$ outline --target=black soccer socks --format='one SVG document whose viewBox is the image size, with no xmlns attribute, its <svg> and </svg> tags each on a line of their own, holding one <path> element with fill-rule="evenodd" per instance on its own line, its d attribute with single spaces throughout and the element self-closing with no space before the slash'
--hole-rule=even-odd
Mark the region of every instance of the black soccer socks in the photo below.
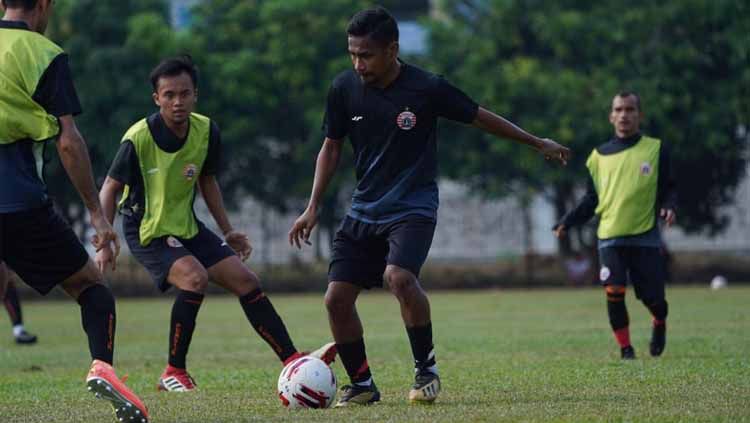
<svg viewBox="0 0 750 423">
<path fill-rule="evenodd" d="M 239 298 L 242 307 L 248 320 L 256 331 L 271 347 L 283 363 L 286 360 L 297 352 L 283 322 L 270 301 L 260 289 L 257 289 Z"/>
<path fill-rule="evenodd" d="M 625 302 L 625 287 L 617 285 L 606 285 L 607 308 L 609 320 L 612 329 L 619 346 L 623 348 L 630 346 L 629 329 L 629 318 Z"/>
<path fill-rule="evenodd" d="M 82 325 L 88 337 L 89 347 L 92 359 L 101 360 L 112 365 L 113 360 L 114 340 L 116 323 L 115 304 L 114 298 L 109 288 L 101 284 L 95 284 L 80 294 L 77 300 L 81 308 Z"/>
<path fill-rule="evenodd" d="M 434 370 L 436 363 L 432 335 L 432 327 L 430 322 L 426 326 L 406 328 L 412 351 L 415 362 L 415 369 L 420 370 L 426 370 L 424 369 Z"/>
<path fill-rule="evenodd" d="M 196 319 L 205 295 L 190 291 L 179 290 L 173 305 L 171 316 L 169 340 L 169 364 L 174 367 L 181 369 L 186 369 L 186 358 L 196 324 Z"/>
<path fill-rule="evenodd" d="M 4 303 L 12 324 L 14 326 L 21 325 L 23 321 L 22 316 L 18 294 L 17 290 L 14 284 L 9 284 L 6 290 Z"/>
<path fill-rule="evenodd" d="M 366 357 L 364 340 L 361 338 L 353 342 L 341 344 L 336 344 L 337 351 L 350 379 L 353 384 L 367 384 L 371 383 L 372 376 L 370 370 Z"/>
</svg>

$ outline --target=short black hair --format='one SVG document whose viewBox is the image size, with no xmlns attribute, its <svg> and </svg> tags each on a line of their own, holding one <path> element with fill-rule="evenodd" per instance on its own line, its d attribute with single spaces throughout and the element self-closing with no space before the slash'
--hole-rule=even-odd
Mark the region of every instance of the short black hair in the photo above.
<svg viewBox="0 0 750 423">
<path fill-rule="evenodd" d="M 397 23 L 394 17 L 384 8 L 379 6 L 374 8 L 363 10 L 355 14 L 351 19 L 347 28 L 347 34 L 351 36 L 360 37 L 366 36 L 382 46 L 386 46 L 392 42 L 398 42 L 399 38 L 399 32 Z"/>
<path fill-rule="evenodd" d="M 636 92 L 627 90 L 622 90 L 616 94 L 614 98 L 620 97 L 621 98 L 629 97 L 631 96 L 635 98 L 636 102 L 636 106 L 639 111 L 641 111 L 641 102 L 640 97 Z"/>
<path fill-rule="evenodd" d="M 2 4 L 5 9 L 14 8 L 21 8 L 25 10 L 31 10 L 35 8 L 37 4 L 38 0 L 2 0 Z"/>
<path fill-rule="evenodd" d="M 182 56 L 173 57 L 165 59 L 156 66 L 150 73 L 150 79 L 154 92 L 157 91 L 159 79 L 164 76 L 177 76 L 184 72 L 188 74 L 192 81 L 194 88 L 197 88 L 198 84 L 198 70 L 189 55 L 180 55 Z"/>
</svg>

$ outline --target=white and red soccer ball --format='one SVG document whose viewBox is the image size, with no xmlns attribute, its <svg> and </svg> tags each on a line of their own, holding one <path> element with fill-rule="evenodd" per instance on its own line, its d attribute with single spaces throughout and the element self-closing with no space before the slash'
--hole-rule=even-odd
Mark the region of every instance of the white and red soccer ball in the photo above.
<svg viewBox="0 0 750 423">
<path fill-rule="evenodd" d="M 328 408 L 332 403 L 336 395 L 337 385 L 335 376 L 331 368 L 320 359 L 308 356 L 304 356 L 287 364 L 282 371 L 278 380 L 278 395 L 283 405 L 289 409 L 302 408 Z"/>
</svg>

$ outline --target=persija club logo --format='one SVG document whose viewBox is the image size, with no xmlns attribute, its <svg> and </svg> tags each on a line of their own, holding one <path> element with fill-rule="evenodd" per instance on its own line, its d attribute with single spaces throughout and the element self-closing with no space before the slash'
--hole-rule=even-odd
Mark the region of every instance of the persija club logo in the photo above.
<svg viewBox="0 0 750 423">
<path fill-rule="evenodd" d="M 197 166 L 193 164 L 187 164 L 183 170 L 183 175 L 187 181 L 192 181 L 195 176 L 197 172 Z"/>
<path fill-rule="evenodd" d="M 408 131 L 415 127 L 417 122 L 416 115 L 407 109 L 399 114 L 396 121 L 397 125 L 400 129 Z"/>
</svg>

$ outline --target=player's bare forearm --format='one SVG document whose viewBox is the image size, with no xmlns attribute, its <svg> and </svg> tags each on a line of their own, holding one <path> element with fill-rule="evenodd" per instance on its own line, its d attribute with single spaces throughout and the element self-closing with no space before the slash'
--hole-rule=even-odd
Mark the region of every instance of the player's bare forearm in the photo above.
<svg viewBox="0 0 750 423">
<path fill-rule="evenodd" d="M 62 116 L 60 122 L 62 127 L 61 134 L 56 144 L 57 150 L 63 165 L 72 182 L 88 211 L 93 215 L 101 214 L 101 207 L 93 176 L 91 164 L 86 144 L 79 132 L 71 116 Z"/>
<path fill-rule="evenodd" d="M 542 140 L 534 135 L 530 134 L 506 119 L 486 109 L 479 107 L 476 118 L 472 124 L 476 127 L 497 137 L 508 138 L 527 145 L 531 146 L 536 149 L 540 148 L 542 144 Z"/>
<path fill-rule="evenodd" d="M 124 184 L 108 176 L 107 176 L 101 189 L 99 194 L 99 198 L 104 216 L 110 224 L 114 223 L 116 208 L 116 198 L 122 191 L 124 187 Z"/>
<path fill-rule="evenodd" d="M 223 202 L 223 199 L 219 185 L 214 175 L 201 175 L 199 179 L 199 188 L 210 212 L 221 231 L 223 235 L 225 235 L 233 230 L 228 218 Z"/>
<path fill-rule="evenodd" d="M 337 140 L 333 140 L 326 138 L 320 151 L 317 157 L 313 186 L 308 208 L 313 210 L 316 209 L 338 166 L 342 147 L 342 142 Z"/>
</svg>

